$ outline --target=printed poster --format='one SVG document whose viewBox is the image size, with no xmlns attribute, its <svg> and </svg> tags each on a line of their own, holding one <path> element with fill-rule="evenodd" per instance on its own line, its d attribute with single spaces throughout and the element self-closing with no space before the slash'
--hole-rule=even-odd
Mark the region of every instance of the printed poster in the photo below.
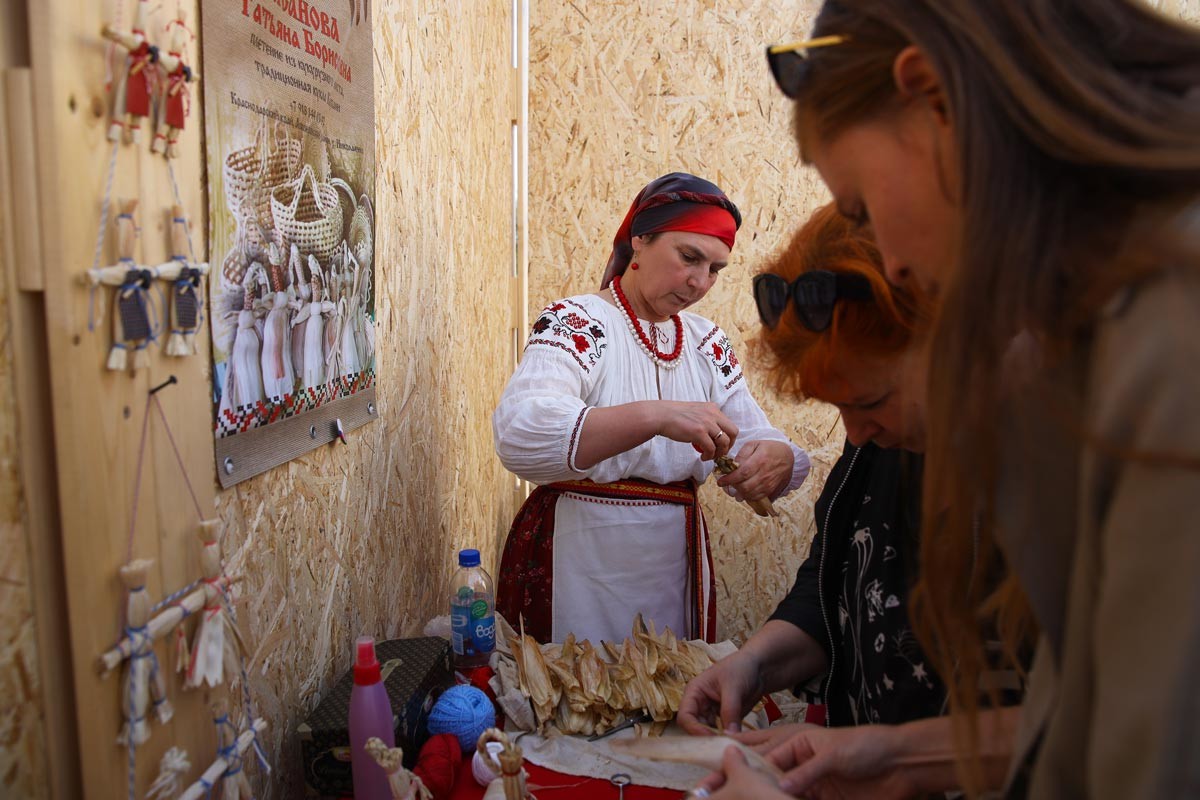
<svg viewBox="0 0 1200 800">
<path fill-rule="evenodd" d="M 209 310 L 213 334 L 213 395 L 219 478 L 242 471 L 221 454 L 234 439 L 241 447 L 270 428 L 373 389 L 375 378 L 375 275 L 373 50 L 368 0 L 201 0 L 203 60 L 201 71 L 207 139 L 210 251 L 214 270 Z M 294 441 L 274 462 L 278 464 L 330 439 L 305 425 L 293 427 L 312 443 L 298 449 Z"/>
</svg>

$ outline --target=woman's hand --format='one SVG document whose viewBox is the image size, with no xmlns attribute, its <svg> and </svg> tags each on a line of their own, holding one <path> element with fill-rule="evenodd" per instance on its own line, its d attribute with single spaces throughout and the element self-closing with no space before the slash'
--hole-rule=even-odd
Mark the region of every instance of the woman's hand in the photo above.
<svg viewBox="0 0 1200 800">
<path fill-rule="evenodd" d="M 738 500 L 747 501 L 775 497 L 787 486 L 791 479 L 794 465 L 794 454 L 790 445 L 784 442 L 769 440 L 757 440 L 745 443 L 737 454 L 738 469 L 718 479 L 717 483 Z"/>
<path fill-rule="evenodd" d="M 894 729 L 888 726 L 864 726 L 832 729 L 813 725 L 803 725 L 766 757 L 786 773 L 777 786 L 747 766 L 743 757 L 732 748 L 726 751 L 721 772 L 710 774 L 697 786 L 710 792 L 713 799 L 803 797 L 815 800 L 900 800 L 918 796 L 922 790 L 909 771 L 913 768 L 900 765 Z M 736 737 L 745 742 L 747 735 Z"/>
<path fill-rule="evenodd" d="M 733 732 L 740 730 L 740 721 L 763 694 L 763 683 L 758 660 L 746 651 L 740 650 L 717 662 L 691 681 L 685 687 L 676 720 L 684 730 L 693 735 L 712 735 L 711 726 L 716 722 L 722 731 Z"/>
<path fill-rule="evenodd" d="M 808 723 L 791 723 L 759 729 L 729 734 L 732 738 L 764 755 L 768 754 L 807 728 L 815 727 Z"/>
<path fill-rule="evenodd" d="M 714 800 L 782 800 L 791 796 L 781 790 L 772 779 L 750 767 L 741 752 L 736 747 L 728 747 L 724 753 L 721 773 L 715 774 L 720 777 L 720 782 L 714 786 L 704 786 L 711 792 L 710 797 Z"/>
<path fill-rule="evenodd" d="M 808 725 L 768 754 L 767 759 L 786 772 L 780 786 L 787 794 L 823 800 L 900 800 L 917 796 L 922 792 L 912 767 L 901 764 L 901 740 L 897 727 L 878 725 L 836 728 Z"/>
<path fill-rule="evenodd" d="M 652 404 L 655 421 L 655 433 L 676 441 L 690 443 L 700 454 L 703 461 L 727 454 L 738 436 L 738 428 L 720 409 L 717 404 L 709 402 L 673 401 L 647 401 Z"/>
</svg>

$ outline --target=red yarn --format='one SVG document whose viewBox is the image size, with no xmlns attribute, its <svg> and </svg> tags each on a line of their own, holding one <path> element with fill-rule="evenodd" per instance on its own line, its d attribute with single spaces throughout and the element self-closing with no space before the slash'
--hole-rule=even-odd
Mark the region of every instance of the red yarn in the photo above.
<svg viewBox="0 0 1200 800">
<path fill-rule="evenodd" d="M 418 760 L 413 772 L 432 793 L 434 800 L 448 800 L 453 791 L 463 757 L 456 735 L 446 733 L 432 736 L 421 749 Z"/>
</svg>

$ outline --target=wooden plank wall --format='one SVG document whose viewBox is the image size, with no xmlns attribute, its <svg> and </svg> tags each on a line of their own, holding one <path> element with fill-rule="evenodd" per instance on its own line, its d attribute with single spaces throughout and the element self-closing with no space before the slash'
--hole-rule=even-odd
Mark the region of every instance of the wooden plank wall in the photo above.
<svg viewBox="0 0 1200 800">
<path fill-rule="evenodd" d="M 88 331 L 88 295 L 77 278 L 91 264 L 111 147 L 106 141 L 105 48 L 98 34 L 113 4 L 49 0 L 29 5 L 34 58 L 38 165 L 51 397 L 35 399 L 53 410 L 69 640 L 74 696 L 87 702 L 65 701 L 77 724 L 79 762 L 88 797 L 124 797 L 127 763 L 113 740 L 120 726 L 118 678 L 97 679 L 91 662 L 118 634 L 124 597 L 115 573 L 129 555 L 156 559 L 147 588 L 154 599 L 197 578 L 196 514 L 160 419 L 151 419 L 135 523 L 130 514 L 147 389 L 174 373 L 181 382 L 158 395 L 205 516 L 219 516 L 227 526 L 223 545 L 230 571 L 246 576 L 239 611 L 250 654 L 251 690 L 270 726 L 265 743 L 277 770 L 260 797 L 301 796 L 297 725 L 350 663 L 353 638 L 366 631 L 380 637 L 419 634 L 428 619 L 446 610 L 444 597 L 456 549 L 477 545 L 490 564 L 514 510 L 513 482 L 491 452 L 490 414 L 512 366 L 511 186 L 510 129 L 515 113 L 510 47 L 510 5 L 496 0 L 471 4 L 470 15 L 441 3 L 374 3 L 379 183 L 377 187 L 379 402 L 381 420 L 354 433 L 348 445 L 324 448 L 218 496 L 215 486 L 207 351 L 181 363 L 154 351 L 149 374 L 119 375 L 103 370 L 109 336 Z M 149 153 L 148 140 L 140 146 L 121 146 L 112 197 L 141 197 L 139 259 L 150 264 L 165 261 L 171 186 L 164 160 Z M 207 692 L 185 692 L 172 672 L 168 690 L 177 715 L 137 751 L 138 795 L 144 793 L 167 746 L 180 745 L 191 755 L 193 780 L 215 755 Z M 175 171 L 199 251 L 205 249 L 200 105 L 195 101 Z M 19 621 L 5 622 L 5 636 L 28 636 L 28 613 Z M 0 402 L 1 436 L 12 432 L 9 403 Z M 22 735 L 38 737 L 37 715 L 27 713 Z M 166 668 L 174 666 L 168 646 L 157 650 Z M 128 26 L 134 3 L 118 0 Z M 4 526 L 5 539 L 19 537 L 20 527 Z M 103 263 L 115 260 L 110 233 Z"/>
</svg>

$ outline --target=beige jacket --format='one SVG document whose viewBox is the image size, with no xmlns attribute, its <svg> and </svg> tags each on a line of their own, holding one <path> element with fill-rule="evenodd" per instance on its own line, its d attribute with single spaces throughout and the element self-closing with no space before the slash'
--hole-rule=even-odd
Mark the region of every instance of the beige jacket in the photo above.
<svg viewBox="0 0 1200 800">
<path fill-rule="evenodd" d="M 1035 798 L 1200 798 L 1200 467 L 1200 292 L 1200 268 L 1173 271 L 1144 284 L 1112 304 L 1075 364 L 1053 371 L 1048 404 L 1042 393 L 1006 438 L 1021 469 L 1005 469 L 998 507 L 999 534 L 1010 561 L 1021 577 L 1043 630 L 1029 684 L 1008 795 Z M 1163 460 L 1173 454 L 1190 457 L 1192 468 Z"/>
</svg>

